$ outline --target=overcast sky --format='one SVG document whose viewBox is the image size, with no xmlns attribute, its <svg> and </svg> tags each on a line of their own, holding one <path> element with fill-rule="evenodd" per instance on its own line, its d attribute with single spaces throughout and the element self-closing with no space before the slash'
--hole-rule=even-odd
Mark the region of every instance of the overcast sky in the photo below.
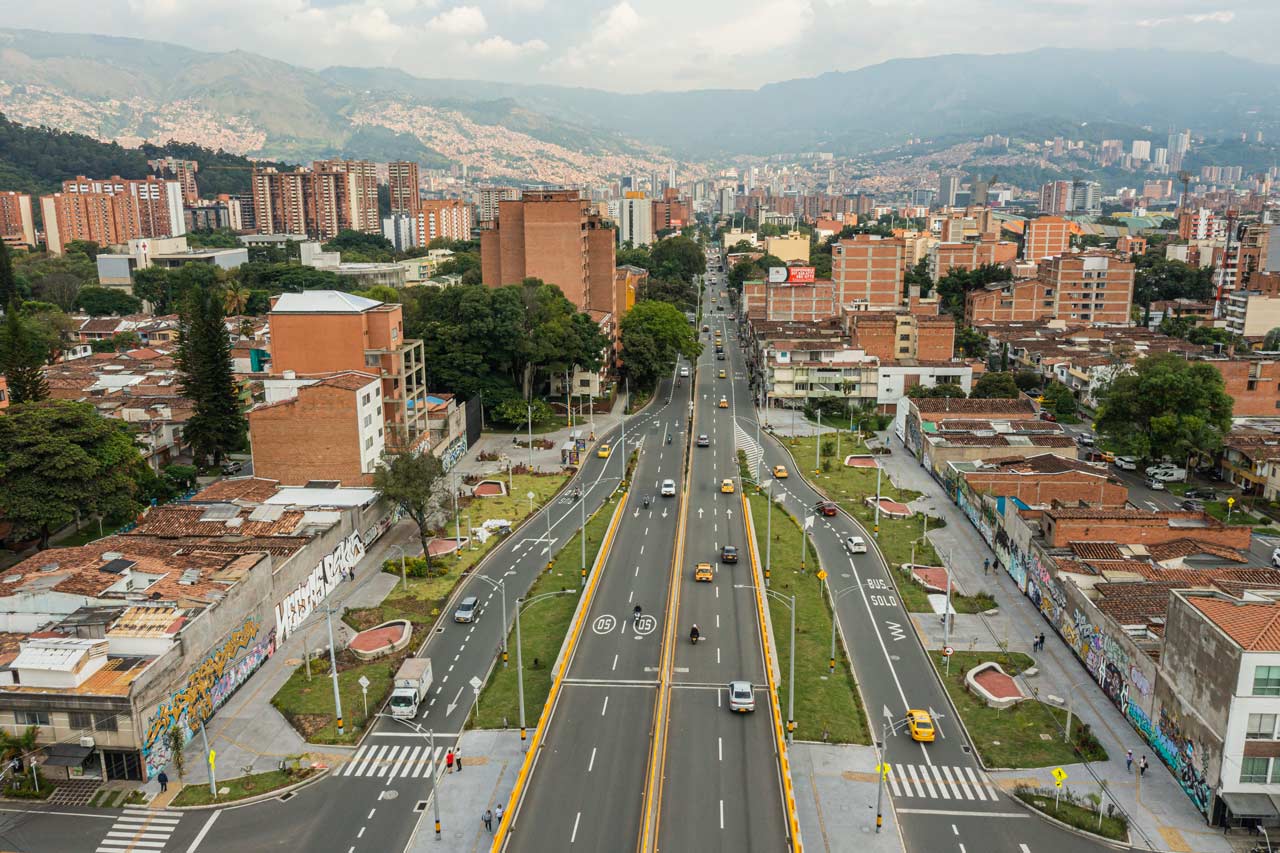
<svg viewBox="0 0 1280 853">
<path fill-rule="evenodd" d="M 395 66 L 420 76 L 570 84 L 626 91 L 712 87 L 753 87 L 772 81 L 860 67 L 897 57 L 961 53 L 1004 53 L 1043 47 L 1146 47 L 1222 51 L 1267 62 L 1275 62 L 1276 34 L 1280 32 L 1280 0 L 851 0 L 388 0 L 50 0 L 0 0 L 1 25 L 150 38 L 213 51 L 243 49 L 314 69 L 328 65 Z"/>
</svg>

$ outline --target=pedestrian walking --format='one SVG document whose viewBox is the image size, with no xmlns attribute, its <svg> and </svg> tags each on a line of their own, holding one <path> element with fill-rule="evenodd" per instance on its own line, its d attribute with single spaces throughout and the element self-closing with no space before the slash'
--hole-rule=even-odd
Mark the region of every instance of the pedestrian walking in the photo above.
<svg viewBox="0 0 1280 853">
<path fill-rule="evenodd" d="M 447 772 L 452 773 L 454 764 L 454 755 L 451 749 L 446 752 L 446 760 L 445 758 Z"/>
<path fill-rule="evenodd" d="M 990 570 L 990 559 L 988 558 L 984 560 L 984 575 L 989 574 Z"/>
<path fill-rule="evenodd" d="M 1033 636 L 1032 651 L 1036 653 L 1039 649 L 1039 641 L 1038 636 Z"/>
<path fill-rule="evenodd" d="M 482 816 L 482 821 L 486 829 L 491 833 L 493 832 L 493 813 L 491 809 L 486 809 Z"/>
<path fill-rule="evenodd" d="M 457 771 L 460 772 L 462 768 L 462 758 L 460 748 L 456 746 L 454 749 L 454 760 Z"/>
<path fill-rule="evenodd" d="M 1148 762 L 1147 758 L 1144 754 L 1141 758 L 1139 765 L 1140 776 L 1145 776 L 1145 773 L 1148 768 Z"/>
<path fill-rule="evenodd" d="M 1133 760 L 1133 752 L 1131 748 L 1126 751 L 1126 768 L 1127 772 L 1131 772 L 1132 768 Z"/>
<path fill-rule="evenodd" d="M 503 806 L 499 804 L 494 811 L 494 818 L 500 827 L 503 815 Z"/>
<path fill-rule="evenodd" d="M 167 774 L 162 770 L 157 777 L 160 787 L 160 792 L 164 794 L 167 790 L 168 780 Z"/>
<path fill-rule="evenodd" d="M 1042 631 L 1039 636 L 1039 646 L 1041 651 L 1043 651 L 1045 647 L 1045 643 L 1046 639 L 1045 635 Z"/>
</svg>

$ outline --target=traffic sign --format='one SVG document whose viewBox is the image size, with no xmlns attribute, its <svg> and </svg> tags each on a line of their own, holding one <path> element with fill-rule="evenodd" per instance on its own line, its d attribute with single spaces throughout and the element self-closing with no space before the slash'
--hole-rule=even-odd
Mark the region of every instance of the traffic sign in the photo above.
<svg viewBox="0 0 1280 853">
<path fill-rule="evenodd" d="M 473 676 L 469 681 L 470 686 L 473 688 L 473 692 L 478 695 L 483 684 L 483 682 L 477 676 Z"/>
<path fill-rule="evenodd" d="M 877 764 L 875 770 L 880 773 L 883 778 L 887 779 L 889 774 L 890 766 L 888 763 Z"/>
<path fill-rule="evenodd" d="M 371 683 L 369 679 L 363 675 L 358 679 L 358 683 L 361 687 L 363 691 L 367 691 L 367 690 Z"/>
<path fill-rule="evenodd" d="M 946 657 L 950 657 L 954 652 L 954 648 L 950 646 L 944 646 L 942 650 L 942 654 Z"/>
<path fill-rule="evenodd" d="M 816 573 L 816 577 L 820 580 L 825 580 L 827 577 L 827 572 L 821 569 Z"/>
<path fill-rule="evenodd" d="M 215 765 L 216 757 L 216 750 L 210 748 L 208 756 L 209 765 L 212 769 Z"/>
<path fill-rule="evenodd" d="M 1068 775 L 1062 767 L 1057 767 L 1051 772 L 1055 780 L 1055 786 L 1059 788 L 1063 787 L 1063 783 L 1068 777 Z"/>
</svg>

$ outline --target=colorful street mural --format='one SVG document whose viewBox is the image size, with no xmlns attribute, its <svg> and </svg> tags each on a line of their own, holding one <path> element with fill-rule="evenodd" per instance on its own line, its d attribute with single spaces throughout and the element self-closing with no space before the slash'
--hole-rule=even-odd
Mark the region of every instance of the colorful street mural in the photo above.
<svg viewBox="0 0 1280 853">
<path fill-rule="evenodd" d="M 275 651 L 275 629 L 263 633 L 261 622 L 250 617 L 189 673 L 182 687 L 159 705 L 146 724 L 142 749 L 146 776 L 152 778 L 169 763 L 171 756 L 170 730 L 180 726 L 183 744 L 191 739 L 202 721 L 206 721 Z"/>
</svg>

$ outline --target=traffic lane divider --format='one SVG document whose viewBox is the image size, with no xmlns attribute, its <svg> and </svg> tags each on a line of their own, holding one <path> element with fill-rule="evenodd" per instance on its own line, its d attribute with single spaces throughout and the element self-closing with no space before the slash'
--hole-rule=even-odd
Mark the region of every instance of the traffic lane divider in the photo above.
<svg viewBox="0 0 1280 853">
<path fill-rule="evenodd" d="M 548 698 L 541 712 L 522 765 L 517 775 L 509 800 L 509 805 L 495 833 L 491 851 L 501 850 L 520 806 L 520 799 L 525 789 L 528 777 L 551 717 L 550 710 L 558 700 L 563 680 L 580 634 L 605 561 L 611 549 L 613 541 L 627 502 L 627 493 L 623 492 L 608 529 L 574 619 L 567 642 L 567 652 L 562 655 Z"/>
</svg>

